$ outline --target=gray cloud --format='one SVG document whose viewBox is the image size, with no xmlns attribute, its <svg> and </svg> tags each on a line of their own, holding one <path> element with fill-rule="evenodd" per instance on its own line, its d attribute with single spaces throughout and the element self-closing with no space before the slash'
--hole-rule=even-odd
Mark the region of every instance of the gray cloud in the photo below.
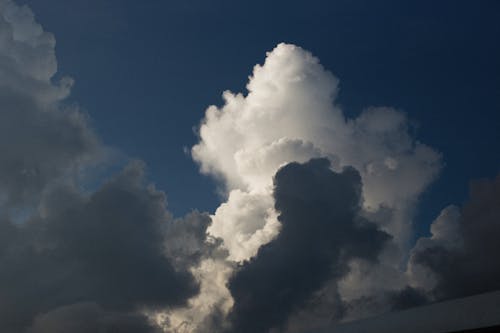
<svg viewBox="0 0 500 333">
<path fill-rule="evenodd" d="M 85 117 L 74 110 L 44 110 L 34 101 L 21 94 L 16 94 L 0 87 L 0 181 L 1 193 L 4 197 L 4 204 L 8 205 L 25 203 L 27 199 L 35 199 L 47 184 L 61 177 L 78 171 L 78 167 L 90 158 L 92 154 L 96 154 L 99 146 L 96 137 L 87 127 Z"/>
<path fill-rule="evenodd" d="M 65 306 L 37 316 L 31 329 L 27 333 L 87 333 L 91 332 L 96 333 L 114 332 L 125 333 L 160 333 L 159 329 L 152 326 L 144 316 L 132 313 L 118 313 L 106 310 L 94 303 L 80 303 L 72 305 Z"/>
<path fill-rule="evenodd" d="M 308 52 L 292 45 L 281 44 L 268 54 L 265 64 L 256 66 L 245 96 L 226 92 L 223 108 L 210 107 L 200 129 L 200 143 L 193 148 L 193 156 L 203 171 L 221 177 L 228 198 L 212 216 L 196 211 L 175 220 L 167 210 L 164 193 L 145 183 L 144 166 L 135 161 L 94 191 L 84 192 L 81 177 L 93 166 L 102 165 L 105 148 L 79 108 L 66 102 L 73 82 L 69 77 L 53 82 L 56 71 L 55 38 L 35 22 L 32 11 L 9 0 L 0 1 L 0 331 L 8 333 L 109 332 L 158 332 L 159 328 L 146 314 L 164 314 L 163 331 L 211 332 L 224 330 L 229 322 L 235 332 L 263 332 L 274 329 L 292 332 L 337 320 L 419 305 L 428 301 L 463 296 L 500 288 L 500 271 L 494 255 L 499 252 L 500 179 L 474 183 L 470 202 L 461 210 L 450 207 L 432 224 L 432 237 L 420 239 L 411 254 L 408 277 L 400 266 L 406 255 L 412 214 L 419 195 L 436 176 L 441 166 L 440 154 L 412 138 L 406 116 L 390 108 L 368 108 L 356 119 L 347 119 L 335 103 L 338 81 Z M 341 173 L 332 172 L 348 165 Z"/>
<path fill-rule="evenodd" d="M 166 230 L 166 234 L 165 245 L 166 253 L 175 266 L 181 269 L 186 269 L 198 265 L 201 260 L 209 258 L 217 258 L 224 259 L 228 256 L 227 251 L 220 247 L 221 240 L 213 237 L 207 236 L 207 229 L 210 225 L 212 221 L 208 213 L 201 213 L 197 211 L 193 211 L 182 218 L 178 218 L 169 223 Z"/>
<path fill-rule="evenodd" d="M 389 292 L 387 296 L 389 297 L 389 303 L 393 310 L 403 310 L 414 307 L 424 305 L 430 301 L 427 296 L 423 290 L 407 286 L 403 289 L 398 291 Z"/>
<path fill-rule="evenodd" d="M 3 210 L 35 203 L 40 194 L 48 184 L 63 178 L 68 179 L 76 177 L 83 166 L 97 160 L 103 148 L 93 131 L 89 128 L 87 119 L 77 108 L 65 105 L 64 100 L 70 91 L 72 80 L 64 77 L 58 84 L 51 82 L 57 68 L 57 63 L 54 52 L 55 42 L 53 35 L 44 31 L 34 20 L 31 11 L 26 7 L 19 7 L 9 0 L 1 0 L 0 5 L 0 172 L 0 206 Z"/>
<path fill-rule="evenodd" d="M 446 299 L 471 295 L 500 289 L 500 267 L 497 256 L 500 251 L 500 201 L 500 175 L 491 181 L 487 180 L 473 181 L 471 184 L 470 199 L 463 207 L 460 215 L 456 215 L 454 221 L 438 219 L 433 224 L 433 237 L 421 239 L 413 251 L 411 264 L 415 269 L 422 268 L 427 269 L 434 279 L 434 284 L 430 289 L 435 299 Z"/>
<path fill-rule="evenodd" d="M 20 332 L 29 326 L 35 316 L 61 307 L 83 302 L 94 302 L 107 311 L 128 313 L 135 311 L 183 305 L 189 297 L 197 294 L 198 288 L 193 276 L 185 270 L 175 269 L 165 254 L 165 249 L 168 245 L 167 229 L 172 220 L 167 210 L 164 193 L 143 184 L 142 163 L 133 163 L 90 196 L 84 196 L 73 188 L 64 187 L 58 188 L 47 194 L 42 206 L 43 213 L 22 225 L 15 225 L 4 219 L 1 224 L 2 234 L 0 258 L 0 328 L 7 332 Z M 190 218 L 196 220 L 194 212 Z"/>
<path fill-rule="evenodd" d="M 314 159 L 304 164 L 291 163 L 279 170 L 275 176 L 275 208 L 280 213 L 279 220 L 282 224 L 281 232 L 274 240 L 260 248 L 256 257 L 243 264 L 240 269 L 229 281 L 229 287 L 235 303 L 229 317 L 232 323 L 232 332 L 265 332 L 274 327 L 282 326 L 290 314 L 305 304 L 329 279 L 338 280 L 349 271 L 347 264 L 350 258 L 358 257 L 375 262 L 381 249 L 390 236 L 379 230 L 375 225 L 360 217 L 361 178 L 358 172 L 352 168 L 345 168 L 342 173 L 336 173 L 330 169 L 330 162 L 326 159 Z"/>
<path fill-rule="evenodd" d="M 65 101 L 71 90 L 72 80 L 64 77 L 59 83 L 52 82 L 57 69 L 54 36 L 43 30 L 28 7 L 16 5 L 12 0 L 0 0 L 0 331 L 8 333 L 81 332 L 155 332 L 146 312 L 183 306 L 200 288 L 189 268 L 218 244 L 204 245 L 204 236 L 210 219 L 207 215 L 194 212 L 184 218 L 175 220 L 168 211 L 164 193 L 145 183 L 144 164 L 133 162 L 94 191 L 85 192 L 84 175 L 94 167 L 106 167 L 103 152 L 109 152 L 89 125 L 87 117 L 75 106 L 71 106 Z"/>
</svg>

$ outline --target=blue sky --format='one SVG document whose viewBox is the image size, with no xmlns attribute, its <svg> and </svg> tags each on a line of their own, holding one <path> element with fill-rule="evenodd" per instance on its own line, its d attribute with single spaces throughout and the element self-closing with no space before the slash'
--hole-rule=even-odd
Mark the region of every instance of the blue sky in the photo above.
<svg viewBox="0 0 500 333">
<path fill-rule="evenodd" d="M 158 1 L 48 1 L 27 1 L 44 27 L 56 35 L 59 73 L 72 76 L 76 81 L 71 98 L 87 110 L 93 120 L 93 125 L 106 143 L 118 147 L 131 156 L 146 160 L 151 180 L 168 193 L 170 208 L 178 215 L 195 208 L 213 211 L 218 203 L 211 180 L 199 174 L 198 168 L 183 151 L 183 147 L 191 147 L 197 139 L 193 131 L 209 104 L 221 105 L 221 91 L 244 92 L 247 78 L 255 64 L 263 62 L 266 52 L 282 41 L 296 44 L 309 50 L 340 79 L 339 102 L 348 116 L 358 115 L 365 106 L 391 106 L 406 112 L 414 124 L 418 139 L 443 153 L 445 165 L 440 177 L 423 196 L 418 220 L 429 223 L 446 204 L 462 202 L 466 197 L 469 179 L 494 176 L 500 164 L 500 156 L 494 147 L 499 142 L 500 102 L 500 53 L 498 13 L 499 3 L 495 1 L 412 1 L 403 3 L 399 1 L 275 1 L 271 3 L 262 1 Z"/>
</svg>

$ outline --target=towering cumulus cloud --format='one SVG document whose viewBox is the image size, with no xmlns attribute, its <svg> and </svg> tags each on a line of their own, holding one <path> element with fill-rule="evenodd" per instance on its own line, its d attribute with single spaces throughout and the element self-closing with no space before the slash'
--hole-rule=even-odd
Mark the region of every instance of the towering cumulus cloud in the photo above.
<svg viewBox="0 0 500 333">
<path fill-rule="evenodd" d="M 411 223 L 411 211 L 419 195 L 440 170 L 440 155 L 427 146 L 414 140 L 408 133 L 408 123 L 405 115 L 390 108 L 368 108 L 357 119 L 346 119 L 339 107 L 335 106 L 335 98 L 338 91 L 338 80 L 321 66 L 318 59 L 295 45 L 281 44 L 268 54 L 264 65 L 257 65 L 247 85 L 248 92 L 246 96 L 225 91 L 223 95 L 226 104 L 220 108 L 213 106 L 209 108 L 199 130 L 200 141 L 192 150 L 193 158 L 200 163 L 202 172 L 211 174 L 221 180 L 228 200 L 219 207 L 214 215 L 210 233 L 223 239 L 232 260 L 239 261 L 248 259 L 255 255 L 259 247 L 277 235 L 279 226 L 271 197 L 272 189 L 272 177 L 280 166 L 292 161 L 303 162 L 315 157 L 328 157 L 337 171 L 344 166 L 353 166 L 360 172 L 363 184 L 363 207 L 367 213 L 375 213 L 381 210 L 390 211 L 390 218 L 380 223 L 382 228 L 393 235 L 399 244 L 406 245 Z"/>
<path fill-rule="evenodd" d="M 213 222 L 208 231 L 210 235 L 221 238 L 229 254 L 228 260 L 239 263 L 252 259 L 262 247 L 279 235 L 281 225 L 273 196 L 273 177 L 279 168 L 290 162 L 305 162 L 313 158 L 323 157 L 329 160 L 333 170 L 340 171 L 347 166 L 355 167 L 361 178 L 360 214 L 371 220 L 392 238 L 381 251 L 378 265 L 362 258 L 353 258 L 347 264 L 342 281 L 332 280 L 333 286 L 324 286 L 325 290 L 334 290 L 346 302 L 375 295 L 388 288 L 405 289 L 406 278 L 400 268 L 406 256 L 412 227 L 412 213 L 420 194 L 437 175 L 441 165 L 439 153 L 410 136 L 408 120 L 404 114 L 388 107 L 367 108 L 357 118 L 347 119 L 334 101 L 338 92 L 338 80 L 319 63 L 318 59 L 299 47 L 287 44 L 280 44 L 268 54 L 263 65 L 256 65 L 247 85 L 248 94 L 236 94 L 226 91 L 223 96 L 225 102 L 222 107 L 210 106 L 199 130 L 200 142 L 192 148 L 192 156 L 200 165 L 202 172 L 213 176 L 221 182 L 221 187 L 226 199 L 212 217 Z"/>
</svg>

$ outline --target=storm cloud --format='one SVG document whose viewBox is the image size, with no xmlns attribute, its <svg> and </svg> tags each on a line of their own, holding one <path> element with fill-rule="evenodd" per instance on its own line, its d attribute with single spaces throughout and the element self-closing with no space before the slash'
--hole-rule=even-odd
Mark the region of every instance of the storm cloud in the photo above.
<svg viewBox="0 0 500 333">
<path fill-rule="evenodd" d="M 500 174 L 494 180 L 477 180 L 471 182 L 469 201 L 464 204 L 461 210 L 454 206 L 446 208 L 438 219 L 431 225 L 432 237 L 420 239 L 412 252 L 410 267 L 415 276 L 416 284 L 420 283 L 429 290 L 434 298 L 440 300 L 472 295 L 500 289 L 500 267 L 497 256 L 500 251 L 500 246 L 498 240 L 500 236 Z M 423 274 L 427 279 L 422 278 Z"/>
<path fill-rule="evenodd" d="M 69 332 L 76 333 L 103 332 L 138 333 L 161 333 L 159 329 L 152 326 L 144 316 L 133 313 L 118 313 L 104 310 L 95 303 L 79 303 L 74 305 L 64 306 L 40 315 L 35 318 L 32 328 L 27 331 L 30 333 L 65 333 Z"/>
<path fill-rule="evenodd" d="M 65 76 L 57 83 L 53 83 L 52 79 L 57 69 L 57 62 L 55 56 L 55 39 L 53 35 L 44 31 L 40 25 L 35 22 L 32 12 L 26 7 L 20 7 L 9 0 L 1 0 L 0 5 L 0 164 L 0 207 L 25 206 L 29 203 L 34 203 L 47 185 L 62 178 L 76 178 L 83 166 L 96 161 L 104 148 L 88 125 L 87 117 L 75 107 L 63 104 L 64 99 L 69 95 L 73 80 Z"/>
<path fill-rule="evenodd" d="M 183 305 L 199 291 L 199 284 L 189 270 L 207 250 L 202 245 L 210 218 L 205 214 L 194 212 L 184 218 L 174 219 L 167 209 L 165 194 L 146 182 L 143 162 L 132 161 L 120 172 L 105 180 L 85 178 L 96 167 L 107 167 L 110 149 L 103 145 L 89 124 L 87 117 L 76 105 L 70 105 L 65 101 L 71 90 L 72 80 L 64 77 L 59 83 L 52 82 L 57 69 L 54 37 L 35 22 L 31 9 L 8 0 L 0 0 L 0 295 L 0 330 L 7 333 L 78 332 L 154 332 L 156 323 L 147 315 L 161 309 L 168 309 Z M 184 235 L 189 229 L 189 251 L 174 242 Z"/>
<path fill-rule="evenodd" d="M 186 270 L 176 270 L 164 251 L 168 244 L 167 231 L 172 216 L 166 211 L 164 194 L 143 184 L 142 165 L 135 162 L 88 197 L 70 188 L 59 188 L 50 193 L 42 204 L 42 213 L 20 226 L 2 220 L 2 248 L 0 252 L 0 327 L 7 332 L 20 332 L 31 324 L 35 317 L 65 306 L 65 315 L 73 309 L 82 310 L 76 304 L 83 302 L 94 302 L 106 311 L 116 312 L 113 323 L 122 318 L 129 321 L 129 316 L 121 316 L 121 312 L 129 313 L 170 307 L 184 304 L 188 298 L 197 292 L 198 287 L 192 275 Z M 47 321 L 53 322 L 61 315 L 57 312 L 42 320 L 35 320 L 35 329 Z"/>
<path fill-rule="evenodd" d="M 291 312 L 304 305 L 307 300 L 329 280 L 337 280 L 344 276 L 349 270 L 347 263 L 353 257 L 363 258 L 376 263 L 380 250 L 391 237 L 386 233 L 379 230 L 376 225 L 360 217 L 361 203 L 361 179 L 359 173 L 352 168 L 346 168 L 340 173 L 332 172 L 328 159 L 314 159 L 304 164 L 294 163 L 286 165 L 277 172 L 274 180 L 275 184 L 274 195 L 276 202 L 275 207 L 279 214 L 278 219 L 282 225 L 279 235 L 274 240 L 260 248 L 256 256 L 243 264 L 230 280 L 229 285 L 235 304 L 229 316 L 232 323 L 232 332 L 267 332 L 274 327 L 281 327 Z"/>
</svg>

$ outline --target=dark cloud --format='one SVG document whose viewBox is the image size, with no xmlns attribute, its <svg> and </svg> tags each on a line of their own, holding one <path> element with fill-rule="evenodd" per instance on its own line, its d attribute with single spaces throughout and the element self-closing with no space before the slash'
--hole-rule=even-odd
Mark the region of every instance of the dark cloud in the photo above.
<svg viewBox="0 0 500 333">
<path fill-rule="evenodd" d="M 426 304 L 429 300 L 425 292 L 422 290 L 408 286 L 403 289 L 399 291 L 388 292 L 389 302 L 393 310 L 403 310 L 417 306 L 421 306 Z"/>
<path fill-rule="evenodd" d="M 395 311 L 399 311 L 421 306 L 428 304 L 430 300 L 427 294 L 424 290 L 412 287 L 407 285 L 400 287 L 391 285 L 389 277 L 387 280 L 387 288 L 384 290 L 377 290 L 371 293 L 365 293 L 361 296 L 350 300 L 343 299 L 342 316 L 335 318 L 330 314 L 331 320 L 325 320 L 321 318 L 315 320 L 317 324 L 311 325 L 311 321 L 304 325 L 304 330 L 296 331 L 301 333 L 315 327 L 332 327 L 339 323 L 338 319 L 342 319 L 342 322 L 348 322 L 361 320 L 370 317 L 374 317 Z"/>
<path fill-rule="evenodd" d="M 417 307 L 403 311 L 397 311 L 356 321 L 332 325 L 326 325 L 320 328 L 311 329 L 301 331 L 300 333 L 397 333 L 403 332 L 408 333 L 441 332 L 481 332 L 483 330 L 478 328 L 490 328 L 483 331 L 494 332 L 494 327 L 500 326 L 500 317 L 498 316 L 500 309 L 500 292 L 493 292 L 460 299 L 431 304 L 427 306 Z"/>
<path fill-rule="evenodd" d="M 437 284 L 433 291 L 434 297 L 438 299 L 446 299 L 471 295 L 500 289 L 500 265 L 497 257 L 500 252 L 500 174 L 493 181 L 483 180 L 471 182 L 470 200 L 463 206 L 458 223 L 458 238 L 463 241 L 463 245 L 452 247 L 436 242 L 421 249 L 416 248 L 413 259 L 413 263 L 429 268 L 437 278 Z"/>
<path fill-rule="evenodd" d="M 26 95 L 15 93 L 4 87 L 0 87 L 0 205 L 2 204 L 1 195 L 4 195 L 5 206 L 24 203 L 29 199 L 34 199 L 44 188 L 49 183 L 63 176 L 74 174 L 77 169 L 87 161 L 96 156 L 100 147 L 96 137 L 88 127 L 85 116 L 72 109 L 59 110 L 55 106 L 43 107 Z"/>
<path fill-rule="evenodd" d="M 172 308 L 185 305 L 188 298 L 196 294 L 200 288 L 189 270 L 201 257 L 216 252 L 217 240 L 208 243 L 204 242 L 206 229 L 210 222 L 208 215 L 195 212 L 175 221 L 167 210 L 164 193 L 145 184 L 142 164 L 135 161 L 100 187 L 96 178 L 84 178 L 96 168 L 109 173 L 110 149 L 103 145 L 92 129 L 86 116 L 76 105 L 69 105 L 67 101 L 73 81 L 67 77 L 55 83 L 54 76 L 57 70 L 54 36 L 42 29 L 27 6 L 19 6 L 9 0 L 0 0 L 0 329 L 1 333 L 84 332 L 153 332 L 143 311 Z M 84 192 L 81 188 L 98 187 L 96 191 Z"/>
<path fill-rule="evenodd" d="M 35 206 L 41 194 L 53 182 L 73 180 L 78 177 L 84 166 L 94 164 L 102 160 L 104 148 L 90 126 L 87 118 L 76 105 L 70 105 L 64 100 L 70 93 L 73 80 L 65 77 L 56 82 L 53 78 L 57 69 L 57 61 L 55 55 L 55 38 L 34 21 L 34 15 L 27 6 L 19 6 L 9 0 L 0 0 L 0 168 L 0 210 L 12 214 L 12 210 Z"/>
<path fill-rule="evenodd" d="M 281 326 L 292 312 L 309 300 L 313 293 L 317 291 L 329 280 L 338 280 L 348 272 L 348 262 L 350 258 L 359 257 L 375 262 L 379 252 L 390 236 L 378 230 L 375 225 L 360 217 L 361 180 L 357 171 L 352 168 L 347 168 L 341 173 L 332 172 L 328 159 L 314 159 L 304 164 L 291 163 L 280 169 L 275 176 L 275 207 L 280 214 L 279 219 L 282 224 L 282 229 L 276 239 L 260 248 L 256 257 L 243 264 L 238 272 L 230 279 L 229 288 L 233 296 L 235 304 L 230 316 L 233 332 L 267 332 L 271 328 Z"/>
<path fill-rule="evenodd" d="M 49 313 L 55 309 L 83 302 L 93 302 L 118 316 L 139 310 L 183 305 L 188 298 L 196 293 L 198 288 L 191 274 L 184 270 L 175 268 L 164 252 L 168 244 L 167 230 L 172 219 L 166 208 L 165 195 L 143 182 L 142 163 L 132 163 L 120 174 L 105 184 L 97 191 L 89 196 L 85 196 L 68 186 L 58 188 L 47 194 L 41 205 L 40 214 L 22 225 L 15 225 L 5 219 L 1 221 L 0 272 L 0 327 L 1 332 L 18 333 L 26 329 L 38 314 Z M 73 312 L 66 309 L 62 312 L 53 313 L 47 317 L 38 317 L 39 321 L 52 323 L 59 317 L 71 317 Z M 206 215 L 198 218 L 194 212 L 187 220 L 205 221 L 200 230 L 204 230 L 207 224 Z M 77 316 L 87 313 L 77 306 Z M 192 229 L 196 223 L 192 222 Z"/>
<path fill-rule="evenodd" d="M 324 284 L 322 288 L 314 293 L 307 299 L 305 303 L 298 308 L 294 310 L 287 320 L 280 332 L 293 333 L 302 333 L 307 330 L 312 329 L 339 322 L 341 319 L 345 319 L 349 304 L 343 301 L 339 293 L 338 286 L 338 278 L 334 278 Z"/>
<path fill-rule="evenodd" d="M 223 259 L 227 257 L 227 251 L 220 247 L 222 240 L 207 235 L 207 229 L 210 225 L 212 221 L 208 213 L 201 213 L 197 211 L 193 211 L 182 218 L 178 218 L 169 223 L 166 230 L 165 248 L 167 255 L 177 268 L 185 270 L 198 264 L 202 258 L 219 258 Z"/>
<path fill-rule="evenodd" d="M 56 309 L 48 313 L 42 314 L 35 318 L 33 326 L 26 333 L 116 333 L 161 333 L 159 329 L 152 326 L 144 316 L 132 313 L 118 313 L 106 310 L 94 303 L 80 303 L 72 305 L 66 306 Z"/>
</svg>

